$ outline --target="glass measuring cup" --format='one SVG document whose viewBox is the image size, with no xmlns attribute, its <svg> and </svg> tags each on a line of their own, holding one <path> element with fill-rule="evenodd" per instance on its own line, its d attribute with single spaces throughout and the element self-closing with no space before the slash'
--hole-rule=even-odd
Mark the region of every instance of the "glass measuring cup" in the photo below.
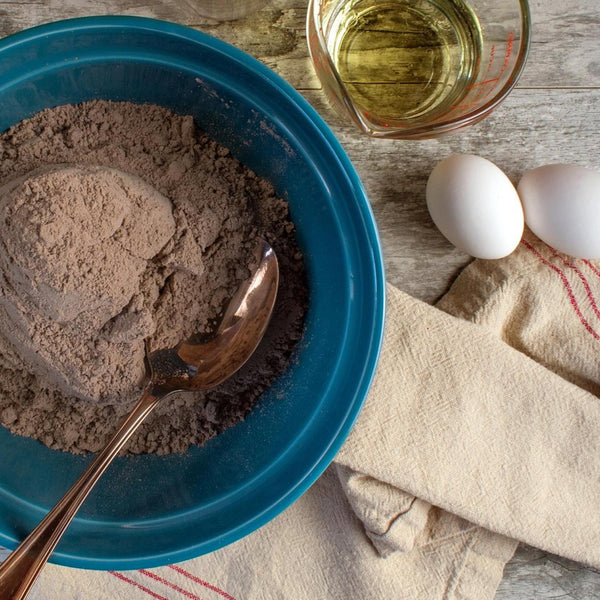
<svg viewBox="0 0 600 600">
<path fill-rule="evenodd" d="M 307 41 L 314 68 L 331 103 L 343 115 L 348 115 L 362 131 L 374 137 L 412 139 L 435 137 L 476 122 L 490 113 L 506 96 L 514 86 L 524 67 L 529 47 L 530 33 L 530 12 L 527 0 L 310 0 L 307 19 Z"/>
</svg>

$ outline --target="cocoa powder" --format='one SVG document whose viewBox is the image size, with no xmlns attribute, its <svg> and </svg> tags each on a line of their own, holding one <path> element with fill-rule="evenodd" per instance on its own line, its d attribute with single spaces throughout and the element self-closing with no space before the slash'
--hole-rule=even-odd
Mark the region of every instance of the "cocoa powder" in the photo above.
<svg viewBox="0 0 600 600">
<path fill-rule="evenodd" d="M 15 126 L 0 137 L 0 423 L 16 434 L 37 438 L 49 447 L 78 453 L 99 450 L 134 403 L 143 385 L 145 344 L 152 349 L 172 346 L 192 333 L 209 333 L 216 325 L 228 299 L 248 273 L 249 256 L 258 235 L 267 239 L 274 247 L 280 263 L 281 281 L 274 317 L 259 350 L 237 374 L 221 386 L 206 392 L 178 394 L 161 403 L 127 447 L 130 452 L 181 452 L 212 437 L 243 419 L 263 392 L 287 366 L 294 346 L 302 335 L 307 296 L 303 265 L 287 203 L 277 196 L 269 182 L 257 176 L 196 127 L 191 116 L 177 116 L 163 107 L 97 101 L 49 109 Z"/>
</svg>

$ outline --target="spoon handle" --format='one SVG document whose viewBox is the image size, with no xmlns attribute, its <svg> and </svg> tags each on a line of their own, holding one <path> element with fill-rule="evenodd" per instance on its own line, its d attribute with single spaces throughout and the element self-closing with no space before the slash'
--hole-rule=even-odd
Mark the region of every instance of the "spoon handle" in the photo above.
<svg viewBox="0 0 600 600">
<path fill-rule="evenodd" d="M 23 600 L 61 538 L 65 530 L 86 498 L 109 465 L 141 423 L 154 408 L 163 395 L 154 393 L 153 386 L 149 385 L 138 402 L 119 429 L 105 447 L 90 464 L 64 496 L 28 536 L 8 557 L 0 566 L 0 600 Z"/>
</svg>

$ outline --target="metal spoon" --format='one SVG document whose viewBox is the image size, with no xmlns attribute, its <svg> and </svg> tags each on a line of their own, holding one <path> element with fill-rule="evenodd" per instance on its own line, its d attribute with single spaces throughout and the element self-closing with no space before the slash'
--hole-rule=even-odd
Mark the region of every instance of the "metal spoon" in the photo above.
<svg viewBox="0 0 600 600">
<path fill-rule="evenodd" d="M 150 380 L 142 396 L 118 431 L 65 495 L 20 545 L 9 556 L 0 567 L 0 600 L 20 600 L 24 599 L 77 511 L 108 466 L 136 430 L 161 399 L 176 391 L 189 391 L 209 389 L 221 383 L 238 370 L 253 353 L 264 334 L 272 312 L 278 288 L 279 272 L 277 260 L 273 250 L 265 241 L 260 240 L 258 251 L 258 263 L 250 278 L 242 284 L 230 302 L 214 336 L 206 341 L 189 339 L 174 348 L 152 352 L 147 356 L 150 374 Z"/>
</svg>

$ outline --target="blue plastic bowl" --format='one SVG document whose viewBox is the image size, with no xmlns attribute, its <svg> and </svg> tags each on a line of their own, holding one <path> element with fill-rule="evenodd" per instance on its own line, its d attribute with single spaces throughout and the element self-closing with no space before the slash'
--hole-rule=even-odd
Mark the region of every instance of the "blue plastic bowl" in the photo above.
<svg viewBox="0 0 600 600">
<path fill-rule="evenodd" d="M 175 24 L 134 17 L 94 17 L 58 22 L 24 31 L 0 41 L 0 132 L 45 108 L 95 99 L 157 104 L 194 117 L 198 124 L 248 166 L 271 181 L 280 195 L 288 199 L 309 273 L 310 301 L 305 337 L 297 351 L 293 365 L 260 400 L 259 407 L 243 422 L 186 455 L 119 458 L 104 476 L 67 531 L 51 559 L 58 564 L 95 569 L 129 569 L 161 565 L 190 558 L 218 549 L 257 529 L 297 499 L 326 468 L 345 439 L 361 407 L 373 375 L 382 336 L 384 313 L 384 281 L 381 252 L 370 207 L 353 167 L 325 123 L 300 95 L 272 71 L 237 49 L 201 33 Z M 0 544 L 12 548 L 33 528 L 82 471 L 89 459 L 51 450 L 31 439 L 16 437 L 0 427 Z"/>
</svg>

